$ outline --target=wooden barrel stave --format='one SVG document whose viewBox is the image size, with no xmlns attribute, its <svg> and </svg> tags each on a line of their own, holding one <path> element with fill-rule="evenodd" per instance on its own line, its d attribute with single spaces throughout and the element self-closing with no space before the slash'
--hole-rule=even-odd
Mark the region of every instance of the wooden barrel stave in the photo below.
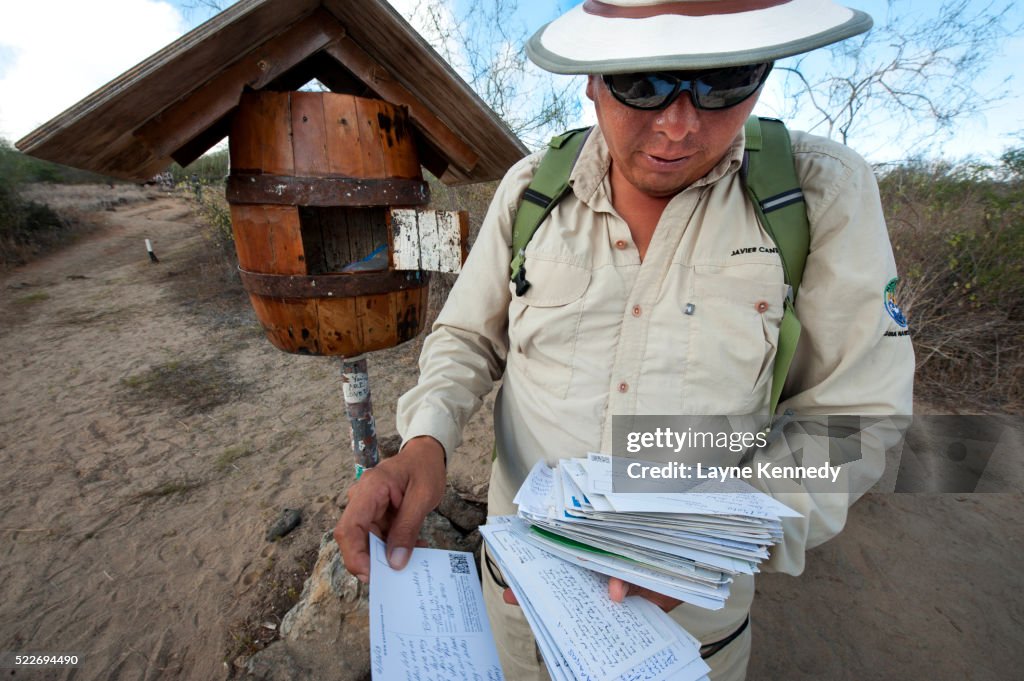
<svg viewBox="0 0 1024 681">
<path fill-rule="evenodd" d="M 307 273 L 298 207 L 291 206 L 265 205 L 243 205 L 233 204 L 231 208 L 233 234 L 240 266 L 247 270 L 299 275 Z"/>
<path fill-rule="evenodd" d="M 291 92 L 291 122 L 293 154 L 295 171 L 289 174 L 304 176 L 330 176 L 330 166 L 328 158 L 327 145 L 328 134 L 325 125 L 323 99 L 320 93 L 306 92 Z"/>
</svg>

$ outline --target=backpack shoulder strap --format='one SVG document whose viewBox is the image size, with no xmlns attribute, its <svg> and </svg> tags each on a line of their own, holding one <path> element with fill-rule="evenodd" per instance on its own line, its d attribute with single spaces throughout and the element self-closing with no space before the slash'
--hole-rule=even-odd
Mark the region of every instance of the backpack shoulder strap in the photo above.
<svg viewBox="0 0 1024 681">
<path fill-rule="evenodd" d="M 591 128 L 582 128 L 569 131 L 553 138 L 518 206 L 512 236 L 511 280 L 516 284 L 516 295 L 521 296 L 529 289 L 530 283 L 526 278 L 525 249 L 540 225 L 559 202 L 570 190 L 569 177 Z"/>
<path fill-rule="evenodd" d="M 791 287 L 794 299 L 798 291 L 809 249 L 810 231 L 803 194 L 796 174 L 789 132 L 780 120 L 751 116 L 746 123 L 746 144 L 743 176 L 747 192 L 752 201 L 760 223 L 778 247 L 787 284 Z"/>
<path fill-rule="evenodd" d="M 802 278 L 810 243 L 810 227 L 806 212 L 806 206 L 795 168 L 789 133 L 782 121 L 751 116 L 746 123 L 746 145 L 742 175 L 746 188 L 759 222 L 777 246 L 789 292 L 785 301 L 771 389 L 770 416 L 774 416 L 795 353 L 802 327 L 795 314 L 794 303 Z"/>
</svg>

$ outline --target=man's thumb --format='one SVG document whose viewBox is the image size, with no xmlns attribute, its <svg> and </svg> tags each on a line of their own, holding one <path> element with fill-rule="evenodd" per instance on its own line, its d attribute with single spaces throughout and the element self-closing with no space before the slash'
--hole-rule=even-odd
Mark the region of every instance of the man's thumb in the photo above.
<svg viewBox="0 0 1024 681">
<path fill-rule="evenodd" d="M 411 553 L 411 549 L 404 546 L 395 546 L 388 549 L 388 560 L 390 567 L 396 570 L 402 570 L 408 562 Z"/>
</svg>

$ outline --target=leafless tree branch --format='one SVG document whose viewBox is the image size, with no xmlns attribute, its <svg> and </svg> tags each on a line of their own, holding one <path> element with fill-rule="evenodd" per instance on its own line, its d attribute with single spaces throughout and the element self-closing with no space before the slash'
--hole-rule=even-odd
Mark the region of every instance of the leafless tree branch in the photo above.
<svg viewBox="0 0 1024 681">
<path fill-rule="evenodd" d="M 776 69 L 786 75 L 785 90 L 789 105 L 784 114 L 788 118 L 811 109 L 815 116 L 810 129 L 825 127 L 829 137 L 838 136 L 845 144 L 850 136 L 863 129 L 864 122 L 882 116 L 897 123 L 897 135 L 903 139 L 923 139 L 951 129 L 956 122 L 980 113 L 1007 95 L 1007 80 L 994 90 L 982 91 L 978 83 L 1006 38 L 1021 28 L 1009 25 L 1012 5 L 990 2 L 980 8 L 969 0 L 944 0 L 933 18 L 923 20 L 904 11 L 901 0 L 889 0 L 886 21 L 866 35 L 831 47 L 830 66 L 819 76 L 804 57 Z"/>
<path fill-rule="evenodd" d="M 428 28 L 426 38 L 484 100 L 529 147 L 540 147 L 553 132 L 561 132 L 578 113 L 579 106 L 574 91 L 576 86 L 573 82 L 560 83 L 553 77 L 533 67 L 521 49 L 528 36 L 525 26 L 516 17 L 518 6 L 516 0 L 480 0 L 471 4 L 464 15 L 456 15 L 453 0 L 420 0 L 413 15 Z"/>
</svg>

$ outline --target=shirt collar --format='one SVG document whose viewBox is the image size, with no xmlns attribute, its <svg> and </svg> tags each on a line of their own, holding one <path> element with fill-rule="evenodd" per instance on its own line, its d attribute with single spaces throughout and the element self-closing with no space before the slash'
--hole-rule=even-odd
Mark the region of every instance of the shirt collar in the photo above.
<svg viewBox="0 0 1024 681">
<path fill-rule="evenodd" d="M 596 199 L 595 195 L 604 183 L 609 172 L 611 161 L 606 141 L 599 127 L 595 126 L 588 138 L 570 175 L 569 182 L 578 199 L 595 209 L 599 207 L 592 204 Z M 742 164 L 745 144 L 745 130 L 741 127 L 739 133 L 720 162 L 707 174 L 693 183 L 691 187 L 701 187 L 713 184 L 725 177 L 738 171 Z"/>
</svg>

